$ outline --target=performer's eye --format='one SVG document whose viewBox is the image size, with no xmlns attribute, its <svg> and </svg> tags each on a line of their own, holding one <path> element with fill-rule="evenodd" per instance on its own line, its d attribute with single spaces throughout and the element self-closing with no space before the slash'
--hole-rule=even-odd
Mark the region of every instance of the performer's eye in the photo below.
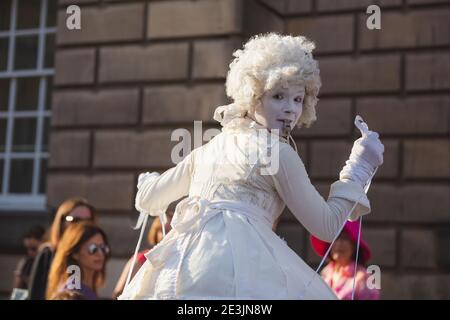
<svg viewBox="0 0 450 320">
<path fill-rule="evenodd" d="M 273 97 L 274 99 L 279 100 L 283 99 L 283 95 L 281 94 L 275 94 Z"/>
<path fill-rule="evenodd" d="M 298 97 L 294 99 L 297 103 L 301 103 L 303 100 L 303 98 L 302 97 Z"/>
</svg>

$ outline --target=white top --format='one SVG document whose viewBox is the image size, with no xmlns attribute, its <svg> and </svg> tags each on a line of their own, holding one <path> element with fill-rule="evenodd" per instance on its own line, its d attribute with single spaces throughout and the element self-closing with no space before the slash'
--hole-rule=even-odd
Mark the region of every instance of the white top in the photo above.
<svg viewBox="0 0 450 320">
<path fill-rule="evenodd" d="M 355 201 L 359 202 L 351 216 L 352 220 L 370 212 L 370 204 L 361 186 L 349 180 L 337 181 L 332 184 L 328 200 L 324 200 L 311 183 L 302 161 L 290 145 L 282 138 L 272 139 L 270 145 L 264 144 L 259 131 L 262 127 L 247 117 L 233 120 L 224 127 L 222 132 L 205 145 L 194 150 L 180 163 L 162 174 L 154 173 L 140 185 L 136 198 L 136 207 L 156 216 L 172 202 L 184 196 L 190 196 L 178 204 L 172 223 L 173 228 L 160 243 L 146 255 L 146 261 L 119 299 L 329 299 L 336 299 L 335 295 L 314 271 L 272 231 L 272 224 L 281 213 L 286 205 L 303 226 L 312 234 L 323 240 L 331 242 L 346 218 Z M 268 150 L 279 154 L 278 170 L 269 171 L 264 163 L 268 157 L 261 157 L 255 162 L 255 154 L 269 154 Z"/>
</svg>

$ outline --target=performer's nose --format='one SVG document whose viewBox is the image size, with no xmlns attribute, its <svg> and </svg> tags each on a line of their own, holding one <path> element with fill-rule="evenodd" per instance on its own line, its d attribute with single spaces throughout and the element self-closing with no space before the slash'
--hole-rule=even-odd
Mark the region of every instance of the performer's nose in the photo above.
<svg viewBox="0 0 450 320">
<path fill-rule="evenodd" d="M 284 113 L 289 114 L 291 114 L 295 112 L 295 106 L 296 108 L 294 101 L 290 101 L 292 102 L 286 102 L 286 104 L 284 106 Z"/>
</svg>

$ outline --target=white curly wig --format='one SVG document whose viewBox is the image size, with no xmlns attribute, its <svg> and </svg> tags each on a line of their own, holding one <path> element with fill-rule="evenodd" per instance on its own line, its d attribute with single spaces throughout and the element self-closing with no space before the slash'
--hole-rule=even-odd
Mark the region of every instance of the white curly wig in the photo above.
<svg viewBox="0 0 450 320">
<path fill-rule="evenodd" d="M 315 47 L 314 43 L 302 36 L 281 35 L 274 33 L 255 35 L 244 45 L 243 49 L 236 50 L 233 54 L 234 60 L 230 63 L 226 81 L 226 93 L 234 102 L 229 105 L 217 108 L 214 118 L 224 124 L 233 118 L 242 117 L 249 111 L 253 111 L 265 92 L 279 85 L 298 84 L 305 86 L 305 95 L 302 113 L 296 125 L 309 127 L 316 119 L 315 107 L 318 101 L 317 97 L 321 84 L 319 73 L 318 62 L 313 59 L 312 52 Z M 223 122 L 227 117 L 228 121 Z"/>
</svg>

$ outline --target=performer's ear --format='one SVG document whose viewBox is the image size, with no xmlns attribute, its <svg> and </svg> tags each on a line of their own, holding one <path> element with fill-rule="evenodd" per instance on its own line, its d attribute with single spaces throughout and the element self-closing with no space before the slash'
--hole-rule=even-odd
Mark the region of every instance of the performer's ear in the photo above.
<svg viewBox="0 0 450 320">
<path fill-rule="evenodd" d="M 72 253 L 72 258 L 76 261 L 78 262 L 79 260 L 79 253 L 74 253 L 73 255 Z"/>
</svg>

